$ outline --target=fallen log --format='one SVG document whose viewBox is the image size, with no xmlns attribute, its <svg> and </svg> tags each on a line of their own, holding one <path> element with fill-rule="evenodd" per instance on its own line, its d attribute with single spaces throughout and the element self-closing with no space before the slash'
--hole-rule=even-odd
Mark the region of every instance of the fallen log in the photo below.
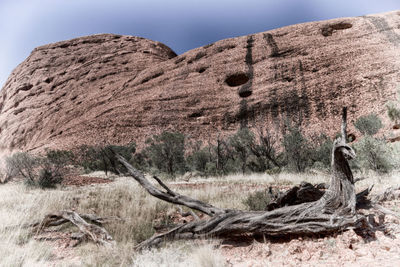
<svg viewBox="0 0 400 267">
<path fill-rule="evenodd" d="M 323 234 L 341 231 L 351 227 L 356 228 L 368 224 L 365 216 L 356 212 L 356 198 L 353 175 L 348 162 L 355 157 L 355 152 L 347 143 L 346 127 L 347 109 L 343 107 L 341 132 L 342 136 L 336 139 L 333 144 L 331 165 L 332 174 L 329 186 L 318 200 L 300 204 L 280 207 L 269 211 L 246 211 L 217 208 L 209 204 L 174 192 L 159 179 L 155 180 L 167 191 L 162 191 L 149 182 L 142 173 L 134 168 L 121 156 L 116 154 L 117 158 L 131 176 L 152 195 L 167 202 L 184 206 L 204 213 L 212 217 L 206 220 L 194 221 L 178 226 L 167 232 L 156 235 L 138 245 L 137 249 L 148 248 L 169 240 L 232 236 L 251 233 L 256 235 L 273 236 L 296 235 Z"/>
</svg>

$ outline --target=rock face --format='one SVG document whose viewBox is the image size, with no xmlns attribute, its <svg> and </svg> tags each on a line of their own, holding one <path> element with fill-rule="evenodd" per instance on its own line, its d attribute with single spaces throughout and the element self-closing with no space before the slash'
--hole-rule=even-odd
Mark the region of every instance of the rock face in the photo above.
<svg viewBox="0 0 400 267">
<path fill-rule="evenodd" d="M 243 126 L 265 125 L 280 132 L 284 127 L 285 121 L 290 120 L 300 124 L 308 135 L 324 132 L 333 136 L 338 130 L 341 108 L 345 105 L 349 107 L 350 126 L 357 117 L 374 112 L 384 117 L 386 101 L 396 98 L 396 89 L 400 82 L 400 11 L 383 14 L 300 24 L 256 34 L 224 40 L 192 50 L 178 56 L 166 46 L 160 43 L 136 37 L 105 34 L 79 38 L 36 48 L 29 57 L 13 71 L 0 93 L 0 143 L 2 149 L 40 150 L 47 147 L 60 148 L 72 148 L 82 144 L 114 143 L 121 144 L 136 141 L 140 146 L 147 137 L 167 129 L 180 131 L 198 139 L 211 140 L 219 133 L 230 133 Z M 356 137 L 360 134 L 350 127 Z"/>
</svg>

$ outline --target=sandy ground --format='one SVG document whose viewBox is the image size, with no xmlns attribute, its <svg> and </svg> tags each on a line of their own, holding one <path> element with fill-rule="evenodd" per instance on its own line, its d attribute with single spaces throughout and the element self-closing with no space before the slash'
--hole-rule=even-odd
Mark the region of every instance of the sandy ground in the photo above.
<svg viewBox="0 0 400 267">
<path fill-rule="evenodd" d="M 251 243 L 240 245 L 239 243 L 222 245 L 220 249 L 226 258 L 228 266 L 378 266 L 400 266 L 400 236 L 399 219 L 387 218 L 388 222 L 385 231 L 378 226 L 374 229 L 373 236 L 365 238 L 358 235 L 352 230 L 347 231 L 337 235 L 323 238 L 297 238 L 286 242 L 256 241 L 251 241 Z"/>
</svg>

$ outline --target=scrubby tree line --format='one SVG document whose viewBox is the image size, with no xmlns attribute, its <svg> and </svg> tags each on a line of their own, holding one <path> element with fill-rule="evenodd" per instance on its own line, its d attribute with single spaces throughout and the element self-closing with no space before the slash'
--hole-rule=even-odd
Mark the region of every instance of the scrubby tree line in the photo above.
<svg viewBox="0 0 400 267">
<path fill-rule="evenodd" d="M 246 128 L 240 129 L 232 135 L 224 137 L 220 135 L 206 144 L 200 141 L 194 140 L 178 132 L 165 131 L 146 140 L 145 146 L 141 151 L 137 151 L 135 142 L 124 146 L 115 145 L 95 146 L 81 146 L 73 152 L 60 150 L 48 150 L 43 156 L 35 156 L 29 153 L 18 152 L 6 159 L 6 179 L 14 177 L 22 177 L 28 185 L 50 188 L 62 182 L 63 178 L 68 171 L 68 166 L 79 166 L 86 172 L 101 170 L 107 174 L 111 172 L 117 174 L 123 169 L 120 162 L 115 158 L 113 151 L 122 156 L 130 163 L 139 170 L 155 174 L 173 177 L 188 172 L 195 172 L 201 176 L 207 176 L 224 175 L 232 173 L 240 173 L 263 172 L 274 173 L 282 171 L 299 172 L 304 172 L 311 169 L 328 170 L 330 166 L 332 139 L 324 134 L 308 137 L 304 135 L 300 128 L 294 125 L 287 124 L 283 135 L 280 140 L 270 130 L 260 127 L 252 129 Z M 353 124 L 363 136 L 353 146 L 358 156 L 352 168 L 358 170 L 372 170 L 383 173 L 391 170 L 394 166 L 391 148 L 383 138 L 376 137 L 377 132 L 382 128 L 382 122 L 376 114 L 371 114 L 360 118 Z"/>
</svg>

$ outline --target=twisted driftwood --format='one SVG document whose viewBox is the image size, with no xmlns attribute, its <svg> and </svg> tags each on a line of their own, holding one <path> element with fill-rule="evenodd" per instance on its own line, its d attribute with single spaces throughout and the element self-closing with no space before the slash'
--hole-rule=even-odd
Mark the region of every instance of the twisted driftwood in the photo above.
<svg viewBox="0 0 400 267">
<path fill-rule="evenodd" d="M 75 238 L 81 241 L 86 238 L 90 239 L 94 242 L 98 244 L 109 246 L 114 245 L 114 241 L 112 237 L 101 225 L 112 219 L 110 218 L 101 218 L 96 215 L 92 214 L 79 214 L 73 211 L 67 210 L 52 214 L 46 215 L 44 219 L 39 223 L 35 223 L 29 226 L 32 227 L 38 227 L 37 233 L 40 233 L 44 228 L 54 226 L 58 226 L 68 222 L 70 222 L 75 225 L 79 229 L 79 233 L 75 235 Z M 87 221 L 93 222 L 89 224 Z"/>
<path fill-rule="evenodd" d="M 217 208 L 211 205 L 189 197 L 181 195 L 171 190 L 160 179 L 154 178 L 166 191 L 162 191 L 149 182 L 142 173 L 134 168 L 120 155 L 116 155 L 117 159 L 126 167 L 129 174 L 153 196 L 168 202 L 185 206 L 204 213 L 212 217 L 206 220 L 194 221 L 178 226 L 167 232 L 156 235 L 138 245 L 139 249 L 157 245 L 166 240 L 199 238 L 208 237 L 219 237 L 239 235 L 247 233 L 259 234 L 268 236 L 324 234 L 359 226 L 365 221 L 365 217 L 356 213 L 356 197 L 353 176 L 347 160 L 355 158 L 355 151 L 346 143 L 346 121 L 347 109 L 343 107 L 342 122 L 342 136 L 335 140 L 332 149 L 332 174 L 330 184 L 322 196 L 318 200 L 291 206 L 280 207 L 271 211 L 246 211 Z M 370 192 L 367 190 L 361 197 Z"/>
</svg>

